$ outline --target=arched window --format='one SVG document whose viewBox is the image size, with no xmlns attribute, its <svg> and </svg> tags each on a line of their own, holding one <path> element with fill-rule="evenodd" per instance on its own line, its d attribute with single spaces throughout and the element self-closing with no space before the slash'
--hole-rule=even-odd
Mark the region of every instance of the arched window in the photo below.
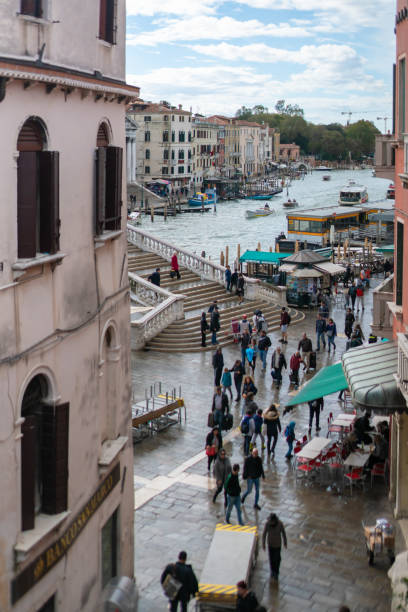
<svg viewBox="0 0 408 612">
<path fill-rule="evenodd" d="M 35 523 L 35 516 L 40 513 L 51 514 L 57 514 L 67 509 L 69 404 L 61 404 L 56 406 L 52 403 L 47 402 L 49 391 L 48 381 L 44 375 L 39 374 L 32 379 L 25 390 L 21 407 L 21 415 L 24 419 L 21 429 L 22 436 L 21 443 L 21 504 L 22 530 L 34 529 Z"/>
<path fill-rule="evenodd" d="M 47 140 L 45 129 L 41 121 L 36 118 L 29 118 L 20 129 L 16 147 L 19 152 L 17 172 L 17 213 L 18 235 L 18 258 L 33 258 L 39 253 L 55 254 L 59 249 L 60 224 L 59 213 L 59 152 L 46 150 Z"/>
<path fill-rule="evenodd" d="M 103 121 L 98 128 L 96 144 L 96 169 L 95 176 L 96 180 L 94 217 L 95 221 L 95 236 L 101 235 L 105 231 L 119 230 L 121 226 L 122 182 L 122 169 L 123 149 L 119 147 L 110 146 L 109 131 L 108 126 Z"/>
<path fill-rule="evenodd" d="M 120 347 L 117 341 L 117 332 L 112 321 L 108 325 L 104 334 L 101 347 L 101 367 L 100 404 L 101 408 L 99 421 L 100 431 L 100 440 L 101 444 L 108 439 L 115 439 L 117 436 L 116 430 L 115 411 L 111 408 L 115 405 L 117 393 L 117 381 L 118 365 L 120 357 Z"/>
<path fill-rule="evenodd" d="M 97 147 L 105 147 L 109 146 L 109 132 L 108 127 L 105 122 L 102 122 L 99 126 L 97 134 Z"/>
</svg>

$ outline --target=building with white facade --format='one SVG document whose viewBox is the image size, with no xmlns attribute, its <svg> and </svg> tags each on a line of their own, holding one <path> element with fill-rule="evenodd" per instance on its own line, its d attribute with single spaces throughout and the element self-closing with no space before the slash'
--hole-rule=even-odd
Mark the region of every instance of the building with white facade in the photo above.
<svg viewBox="0 0 408 612">
<path fill-rule="evenodd" d="M 93 612 L 100 608 L 106 586 L 113 576 L 133 576 L 133 454 L 130 424 L 129 301 L 125 224 L 121 203 L 125 198 L 125 105 L 138 95 L 138 89 L 125 84 L 125 0 L 2 0 L 0 7 L 0 155 L 2 183 L 0 213 L 0 392 L 3 404 L 0 417 L 0 544 L 0 611 L 5 612 Z"/>
<path fill-rule="evenodd" d="M 136 145 L 137 151 L 136 174 L 136 181 L 143 185 L 165 180 L 170 183 L 170 191 L 174 191 L 179 188 L 189 187 L 192 173 L 192 131 L 191 112 L 183 110 L 181 105 L 175 107 L 164 101 L 158 104 L 140 101 L 128 108 L 127 117 L 137 125 Z"/>
<path fill-rule="evenodd" d="M 219 130 L 224 131 L 223 127 L 199 115 L 194 115 L 192 124 L 193 130 L 193 176 L 192 180 L 195 187 L 200 188 L 204 178 L 207 178 L 219 176 L 218 161 L 218 153 L 219 143 L 218 136 Z"/>
</svg>

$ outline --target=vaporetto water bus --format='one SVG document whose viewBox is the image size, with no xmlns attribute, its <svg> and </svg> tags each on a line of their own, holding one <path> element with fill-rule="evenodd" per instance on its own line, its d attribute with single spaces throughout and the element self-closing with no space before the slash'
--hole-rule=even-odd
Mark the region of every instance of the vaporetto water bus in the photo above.
<svg viewBox="0 0 408 612">
<path fill-rule="evenodd" d="M 352 206 L 366 203 L 368 200 L 368 195 L 366 186 L 356 184 L 355 181 L 349 181 L 347 185 L 341 189 L 338 203 L 342 206 Z"/>
</svg>

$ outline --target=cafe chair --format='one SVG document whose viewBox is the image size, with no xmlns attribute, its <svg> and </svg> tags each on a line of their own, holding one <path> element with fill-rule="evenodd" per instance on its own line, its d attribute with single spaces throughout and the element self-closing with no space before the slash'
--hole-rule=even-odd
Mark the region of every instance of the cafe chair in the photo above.
<svg viewBox="0 0 408 612">
<path fill-rule="evenodd" d="M 316 465 L 315 464 L 315 460 L 309 460 L 306 462 L 297 464 L 295 473 L 296 477 L 296 483 L 298 479 L 298 476 L 302 475 L 302 479 L 306 479 L 307 480 L 311 478 L 312 474 L 315 470 Z"/>
<path fill-rule="evenodd" d="M 378 476 L 383 478 L 384 479 L 384 483 L 386 483 L 386 477 L 387 479 L 386 470 L 386 463 L 376 463 L 371 470 L 370 474 L 371 480 L 371 489 L 373 485 L 373 481 L 374 477 Z"/>
<path fill-rule="evenodd" d="M 361 467 L 357 468 L 353 467 L 350 472 L 344 474 L 344 480 L 350 484 L 350 494 L 352 497 L 352 489 L 353 485 L 358 485 L 360 482 L 364 491 L 364 477 L 363 468 Z"/>
</svg>

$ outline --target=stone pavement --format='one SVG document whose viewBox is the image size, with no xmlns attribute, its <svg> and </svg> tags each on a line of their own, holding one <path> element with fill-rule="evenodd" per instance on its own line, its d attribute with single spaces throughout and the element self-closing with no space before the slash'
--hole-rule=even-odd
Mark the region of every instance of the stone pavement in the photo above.
<svg viewBox="0 0 408 612">
<path fill-rule="evenodd" d="M 143 397 L 145 388 L 155 381 L 162 381 L 164 390 L 180 386 L 187 406 L 187 421 L 134 446 L 135 518 L 135 574 L 140 592 L 139 612 L 167 610 L 167 603 L 162 593 L 159 581 L 162 568 L 170 561 L 175 561 L 179 551 L 185 549 L 198 577 L 203 567 L 215 525 L 224 518 L 222 495 L 212 504 L 213 479 L 207 474 L 206 458 L 203 452 L 213 389 L 213 375 L 210 353 L 168 355 L 155 352 L 141 351 L 132 354 L 133 388 L 136 396 Z M 288 612 L 300 610 L 336 611 L 341 603 L 347 604 L 353 612 L 385 611 L 390 609 L 390 590 L 387 576 L 388 560 L 379 558 L 374 567 L 368 567 L 361 521 L 368 523 L 379 517 L 393 518 L 383 482 L 379 480 L 371 489 L 368 481 L 363 492 L 358 490 L 340 495 L 318 485 L 296 484 L 293 472 L 284 457 L 287 447 L 282 435 L 278 442 L 275 461 L 264 461 L 266 478 L 261 485 L 260 511 L 253 510 L 253 495 L 246 500 L 243 517 L 246 523 L 259 525 L 261 531 L 269 512 L 276 511 L 286 527 L 288 539 L 288 550 L 283 550 L 280 583 L 270 581 L 267 555 L 261 548 L 253 575 L 252 586 L 267 609 Z M 255 400 L 264 409 L 273 401 L 281 403 L 281 413 L 291 390 L 286 372 L 281 391 L 272 390 L 269 366 L 271 353 L 268 354 L 268 372 L 262 373 L 258 363 L 254 379 L 259 390 Z M 302 323 L 289 328 L 289 343 L 284 350 L 289 361 L 304 330 L 315 342 L 314 324 L 316 313 L 311 311 Z M 308 407 L 303 405 L 281 418 L 283 430 L 289 420 L 295 420 L 297 437 L 308 431 Z M 243 463 L 241 434 L 236 429 L 229 432 L 224 445 L 233 462 Z M 325 352 L 318 353 L 318 368 L 338 361 L 345 348 L 346 339 L 341 337 L 337 339 L 337 350 L 334 358 Z M 328 412 L 339 412 L 341 408 L 336 395 L 327 397 L 321 419 L 321 435 L 325 435 Z M 364 314 L 359 318 L 364 331 L 368 336 L 371 320 L 371 289 Z M 340 334 L 344 331 L 344 309 L 338 305 L 331 310 Z M 231 366 L 240 353 L 235 345 L 223 349 L 225 364 Z M 240 406 L 233 403 L 234 424 L 239 424 Z M 271 335 L 272 348 L 276 347 L 279 334 L 275 331 Z M 372 279 L 372 288 L 383 279 Z M 237 521 L 233 510 L 232 523 Z"/>
</svg>

